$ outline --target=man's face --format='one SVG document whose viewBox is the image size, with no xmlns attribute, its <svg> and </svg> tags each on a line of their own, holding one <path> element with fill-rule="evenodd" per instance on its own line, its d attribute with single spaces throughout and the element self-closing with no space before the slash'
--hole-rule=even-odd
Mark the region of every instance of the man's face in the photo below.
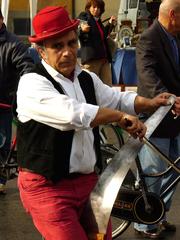
<svg viewBox="0 0 180 240">
<path fill-rule="evenodd" d="M 179 33 L 180 33 L 180 10 L 176 10 L 176 11 L 171 9 L 169 12 L 170 26 L 170 33 L 171 31 L 173 35 L 175 35 Z M 180 4 L 180 0 L 179 0 L 179 4 Z"/>
<path fill-rule="evenodd" d="M 47 63 L 64 76 L 68 78 L 70 77 L 75 68 L 76 63 L 77 59 L 77 54 L 78 42 L 77 35 L 75 31 L 71 31 L 60 37 L 55 38 L 46 40 L 44 42 L 44 48 L 40 53 L 42 57 Z"/>
<path fill-rule="evenodd" d="M 179 11 L 175 13 L 174 20 L 174 27 L 175 33 L 180 33 L 180 11 Z"/>
</svg>

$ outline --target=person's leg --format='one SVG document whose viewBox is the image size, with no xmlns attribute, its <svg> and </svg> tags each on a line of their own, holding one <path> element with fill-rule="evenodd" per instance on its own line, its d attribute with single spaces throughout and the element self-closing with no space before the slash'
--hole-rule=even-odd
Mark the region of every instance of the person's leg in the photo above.
<svg viewBox="0 0 180 240">
<path fill-rule="evenodd" d="M 112 240 L 112 225 L 111 221 L 109 221 L 107 229 L 106 235 L 104 240 Z"/>
<path fill-rule="evenodd" d="M 169 154 L 167 154 L 170 160 L 174 161 L 179 158 L 180 154 L 180 133 L 176 138 L 172 138 L 170 139 L 169 150 Z M 175 170 L 172 168 L 170 172 L 164 176 L 162 183 L 161 190 L 161 195 L 165 189 L 166 190 L 172 183 L 173 183 L 175 179 L 179 177 L 179 173 Z M 163 195 L 163 200 L 165 204 L 166 211 L 167 213 L 170 209 L 175 191 L 176 190 L 176 186 L 174 186 L 174 188 L 165 195 Z M 176 227 L 175 225 L 168 222 L 166 218 L 166 213 L 163 219 L 162 219 L 160 223 L 160 227 L 161 229 L 169 232 L 173 232 L 176 231 Z M 180 167 L 180 161 L 176 166 Z"/>
<path fill-rule="evenodd" d="M 12 128 L 12 120 L 13 118 L 12 113 L 11 111 L 7 111 L 5 112 L 1 112 L 0 115 L 0 137 L 1 135 L 0 141 L 1 139 L 0 146 L 0 152 L 3 157 L 4 160 L 6 160 L 6 158 L 9 152 L 11 144 Z"/>
<path fill-rule="evenodd" d="M 103 62 L 102 63 L 101 59 L 97 59 L 99 60 L 91 60 L 82 65 L 82 69 L 83 68 L 90 71 L 95 73 L 96 75 L 100 77 L 100 73 Z"/>
<path fill-rule="evenodd" d="M 169 159 L 175 161 L 180 155 L 180 134 L 175 138 L 170 139 L 170 144 L 168 157 L 171 158 Z M 166 185 L 167 186 L 173 182 L 175 178 L 179 176 L 179 173 L 172 169 L 173 170 L 163 178 L 162 186 L 161 191 L 164 189 L 166 189 Z M 169 211 L 172 201 L 172 197 L 176 189 L 176 185 L 163 199 L 165 203 L 166 207 L 166 211 Z M 179 168 L 180 166 L 180 161 L 178 164 Z"/>
<path fill-rule="evenodd" d="M 111 66 L 109 62 L 107 61 L 105 61 L 100 70 L 100 78 L 103 82 L 104 83 L 110 86 L 112 86 L 112 77 Z"/>
<path fill-rule="evenodd" d="M 12 112 L 10 111 L 3 111 L 1 112 L 0 113 L 0 160 L 3 164 L 6 161 L 8 154 L 10 150 L 11 143 L 12 127 Z M 5 193 L 6 176 L 5 176 L 3 172 L 0 171 L 0 193 Z"/>
<path fill-rule="evenodd" d="M 87 62 L 86 64 L 82 65 L 82 68 L 86 69 L 93 72 L 106 84 L 110 86 L 112 86 L 112 75 L 110 63 L 105 59 L 99 59 L 95 60 L 92 60 Z"/>
<path fill-rule="evenodd" d="M 91 174 L 73 179 L 65 179 L 55 184 L 47 180 L 43 177 L 36 174 L 32 174 L 24 172 L 19 172 L 18 183 L 21 199 L 24 206 L 31 215 L 34 223 L 37 228 L 42 235 L 46 240 L 62 240 L 69 240 L 76 239 L 87 240 L 86 234 L 81 224 L 81 216 L 87 202 L 90 193 L 94 187 L 97 181 L 97 175 Z"/>
</svg>

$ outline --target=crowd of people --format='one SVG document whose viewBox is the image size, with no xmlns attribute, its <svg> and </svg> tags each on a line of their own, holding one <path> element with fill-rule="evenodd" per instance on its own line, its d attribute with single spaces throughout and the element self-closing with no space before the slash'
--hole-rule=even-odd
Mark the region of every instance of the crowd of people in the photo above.
<svg viewBox="0 0 180 240">
<path fill-rule="evenodd" d="M 136 48 L 136 55 L 138 79 L 138 93 L 127 91 L 123 92 L 111 87 L 112 83 L 110 63 L 111 57 L 108 49 L 107 38 L 116 22 L 115 16 L 110 17 L 108 24 L 104 27 L 101 20 L 101 16 L 105 10 L 104 0 L 88 0 L 84 11 L 75 19 L 71 19 L 66 9 L 59 6 L 48 6 L 40 10 L 33 19 L 34 35 L 28 37 L 30 42 L 35 50 L 34 61 L 27 47 L 12 34 L 8 32 L 4 23 L 2 14 L 0 14 L 0 49 L 1 53 L 0 102 L 16 106 L 18 126 L 17 131 L 17 156 L 19 169 L 18 180 L 18 186 L 22 203 L 24 207 L 31 216 L 34 224 L 45 240 L 64 240 L 79 239 L 84 240 L 91 239 L 86 232 L 86 216 L 84 212 L 90 194 L 98 180 L 98 175 L 102 168 L 100 152 L 99 125 L 111 123 L 116 123 L 133 137 L 142 140 L 146 132 L 146 127 L 143 122 L 159 107 L 167 105 L 169 96 L 173 94 L 176 98 L 172 111 L 154 133 L 150 140 L 169 157 L 173 160 L 179 157 L 180 151 L 179 117 L 180 113 L 180 64 L 179 59 L 180 41 L 177 36 L 180 30 L 180 0 L 163 0 L 160 6 L 158 18 L 154 22 L 147 30 L 143 32 Z M 167 221 L 166 216 L 158 225 L 145 225 L 134 223 L 135 232 L 147 238 L 161 238 L 161 230 L 170 231 L 175 231 L 177 227 Z M 163 170 L 167 167 L 145 144 L 139 154 L 139 156 L 143 170 L 148 173 L 150 169 L 156 172 Z M 0 150 L 1 154 L 6 156 L 10 148 L 12 112 L 2 110 L 0 116 L 0 132 L 6 136 L 6 143 Z M 152 184 L 148 178 L 146 182 L 152 186 L 151 192 L 160 193 L 167 179 L 163 178 Z M 167 212 L 169 211 L 174 191 L 174 188 L 164 200 Z M 81 45 L 81 65 L 77 62 L 78 39 Z M 109 222 L 106 234 L 104 239 L 111 240 L 111 223 Z M 0 181 L 0 192 L 4 193 L 6 180 L 2 177 Z M 167 177 L 173 179 L 174 175 Z"/>
</svg>

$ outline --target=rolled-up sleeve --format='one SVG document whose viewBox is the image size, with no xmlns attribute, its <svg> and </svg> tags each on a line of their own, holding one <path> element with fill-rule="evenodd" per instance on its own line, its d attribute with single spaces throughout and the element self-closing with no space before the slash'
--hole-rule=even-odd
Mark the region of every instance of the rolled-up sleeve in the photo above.
<svg viewBox="0 0 180 240">
<path fill-rule="evenodd" d="M 134 106 L 135 99 L 137 95 L 137 93 L 132 91 L 128 91 L 122 92 L 118 89 L 120 88 L 113 88 L 106 85 L 102 83 L 102 82 L 95 74 L 91 73 L 92 79 L 93 77 L 95 89 L 97 102 L 100 107 L 105 107 L 109 108 L 116 109 L 126 112 L 129 114 L 136 115 L 136 114 Z"/>
</svg>

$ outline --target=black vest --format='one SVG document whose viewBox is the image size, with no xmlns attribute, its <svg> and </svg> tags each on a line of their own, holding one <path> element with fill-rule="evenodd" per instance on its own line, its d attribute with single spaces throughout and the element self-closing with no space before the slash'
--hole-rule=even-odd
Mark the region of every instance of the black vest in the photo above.
<svg viewBox="0 0 180 240">
<path fill-rule="evenodd" d="M 69 168 L 70 156 L 74 131 L 75 130 L 65 131 L 61 131 L 59 130 L 33 120 L 31 120 L 25 123 L 18 122 L 17 135 L 17 153 L 18 165 L 23 168 L 27 168 L 32 170 L 37 173 L 40 174 L 53 181 L 57 181 L 62 178 L 68 177 L 69 173 Z M 93 81 L 90 75 L 86 72 L 82 71 L 78 78 L 83 92 L 87 102 L 88 103 L 96 105 L 96 100 L 94 86 Z M 32 71 L 36 73 L 46 77 L 54 86 L 61 94 L 65 94 L 63 90 L 59 84 L 53 79 L 43 66 L 42 64 L 37 64 Z M 102 167 L 100 153 L 100 142 L 99 131 L 98 127 L 93 129 L 94 137 L 94 143 L 96 152 L 97 160 L 97 166 L 101 171 Z M 58 112 L 58 105 L 57 110 Z"/>
</svg>

